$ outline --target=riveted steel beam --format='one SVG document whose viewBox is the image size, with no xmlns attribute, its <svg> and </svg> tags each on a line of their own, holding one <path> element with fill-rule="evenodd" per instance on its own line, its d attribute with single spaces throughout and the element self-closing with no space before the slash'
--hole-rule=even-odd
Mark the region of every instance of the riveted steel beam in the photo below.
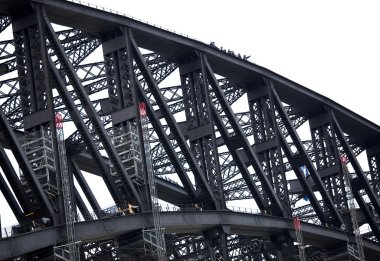
<svg viewBox="0 0 380 261">
<path fill-rule="evenodd" d="M 90 187 L 84 177 L 82 173 L 74 159 L 71 158 L 70 161 L 72 171 L 84 194 L 86 197 L 92 209 L 98 214 L 102 212 L 102 210 Z"/>
<path fill-rule="evenodd" d="M 274 87 L 272 82 L 268 80 L 268 82 L 273 103 L 282 121 L 297 149 L 297 154 L 293 153 L 290 149 L 284 137 L 282 137 L 283 148 L 290 162 L 295 173 L 309 196 L 315 210 L 321 220 L 322 223 L 329 223 L 333 224 L 337 227 L 339 227 L 343 224 L 343 220 L 326 189 L 322 181 L 320 176 L 315 168 L 304 147 L 288 116 Z M 310 173 L 310 175 L 319 191 L 323 200 L 324 207 L 323 211 L 315 195 L 309 184 L 306 180 L 305 175 L 300 169 L 304 165 Z"/>
<path fill-rule="evenodd" d="M 228 141 L 226 142 L 230 142 L 230 152 L 234 150 L 231 146 L 235 146 L 235 149 L 242 148 L 247 155 L 251 165 L 254 169 L 261 183 L 263 189 L 265 190 L 266 194 L 270 200 L 271 206 L 270 212 L 275 215 L 283 216 L 284 212 L 281 203 L 279 199 L 275 193 L 269 181 L 264 172 L 256 154 L 253 150 L 248 141 L 246 136 L 241 128 L 231 107 L 221 89 L 210 66 L 206 59 L 205 63 L 208 77 L 208 78 L 217 99 L 221 107 L 225 113 L 228 119 L 230 124 L 234 130 L 235 135 L 233 136 L 226 137 Z M 246 172 L 243 177 L 247 182 L 251 183 L 252 194 L 256 192 L 254 188 L 255 186 L 251 180 L 253 178 Z M 214 116 L 218 113 L 214 110 Z"/>
<path fill-rule="evenodd" d="M 48 35 L 52 45 L 52 47 L 56 54 L 63 70 L 73 86 L 75 91 L 77 94 L 79 99 L 83 105 L 88 116 L 108 155 L 111 161 L 121 176 L 127 188 L 125 191 L 127 197 L 133 197 L 133 199 L 138 205 L 142 205 L 143 203 L 141 196 L 136 189 L 131 179 L 123 167 L 119 157 L 109 138 L 107 133 L 96 112 L 89 98 L 86 93 L 82 84 L 77 75 L 73 66 L 70 62 L 47 17 L 45 17 L 45 21 Z M 64 91 L 66 98 L 71 104 L 71 110 L 78 111 L 73 104 L 72 98 L 67 95 L 67 89 L 62 84 L 60 84 L 62 95 Z M 51 60 L 51 69 L 55 72 L 56 80 L 59 76 L 62 80 L 57 71 Z M 79 118 L 78 114 L 77 118 Z"/>
<path fill-rule="evenodd" d="M 166 104 L 162 95 L 149 69 L 138 48 L 136 43 L 131 36 L 132 49 L 134 58 L 146 82 L 150 89 L 152 94 L 156 101 L 170 129 L 174 136 L 192 171 L 197 182 L 202 188 L 205 194 L 209 199 L 209 203 L 211 208 L 215 208 L 217 206 L 215 197 L 206 179 L 201 172 L 195 160 L 177 123 L 174 117 L 170 111 L 167 104 Z"/>
</svg>

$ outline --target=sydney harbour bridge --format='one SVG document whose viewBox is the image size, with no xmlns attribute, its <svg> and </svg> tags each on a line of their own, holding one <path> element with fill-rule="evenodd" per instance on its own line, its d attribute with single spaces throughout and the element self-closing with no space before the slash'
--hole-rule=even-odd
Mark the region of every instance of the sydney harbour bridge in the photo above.
<svg viewBox="0 0 380 261">
<path fill-rule="evenodd" d="M 311 260 L 378 260 L 380 253 L 379 217 L 380 213 L 380 127 L 331 100 L 267 69 L 250 62 L 246 57 L 148 24 L 112 11 L 77 1 L 47 0 L 0 0 L 1 23 L 0 28 L 0 167 L 0 189 L 18 223 L 12 226 L 1 225 L 0 260 Z M 110 194 L 114 204 L 104 208 L 98 201 L 106 193 Z M 89 177 L 101 179 L 106 190 L 89 184 Z M 11 214 L 0 209 L 1 217 Z"/>
</svg>

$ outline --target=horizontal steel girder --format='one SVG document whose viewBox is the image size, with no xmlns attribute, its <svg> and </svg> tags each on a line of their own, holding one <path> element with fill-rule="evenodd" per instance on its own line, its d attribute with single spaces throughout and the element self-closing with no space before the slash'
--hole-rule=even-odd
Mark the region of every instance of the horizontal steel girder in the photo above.
<svg viewBox="0 0 380 261">
<path fill-rule="evenodd" d="M 226 211 L 186 211 L 184 212 L 165 212 L 161 213 L 161 224 L 165 229 L 165 233 L 201 233 L 206 230 L 219 225 L 229 225 L 231 234 L 269 237 L 272 234 L 280 233 L 285 230 L 294 231 L 292 219 L 273 217 L 263 215 L 245 214 Z M 152 226 L 153 222 L 151 213 L 137 214 L 76 223 L 75 227 L 77 239 L 83 242 L 88 241 L 103 240 L 127 234 L 143 228 Z M 51 246 L 65 239 L 63 236 L 65 229 L 64 225 L 56 227 L 51 227 L 24 234 L 11 237 L 0 240 L 0 259 L 2 260 L 17 256 L 43 248 Z M 345 244 L 348 240 L 354 240 L 354 235 L 339 230 L 302 223 L 302 230 L 305 243 L 317 246 L 323 248 L 338 244 Z M 380 254 L 380 245 L 364 239 L 363 243 L 367 258 L 373 257 Z"/>
</svg>

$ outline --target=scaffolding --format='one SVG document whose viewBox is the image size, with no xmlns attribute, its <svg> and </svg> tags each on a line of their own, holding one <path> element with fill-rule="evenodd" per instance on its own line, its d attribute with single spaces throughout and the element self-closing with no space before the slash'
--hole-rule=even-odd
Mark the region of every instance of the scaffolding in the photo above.
<svg viewBox="0 0 380 261">
<path fill-rule="evenodd" d="M 56 184 L 55 160 L 54 156 L 53 139 L 50 131 L 45 130 L 41 125 L 40 130 L 32 132 L 26 133 L 20 140 L 21 146 L 24 151 L 27 158 L 42 187 L 46 193 L 50 198 L 57 197 L 58 191 Z M 22 184 L 26 189 L 26 193 L 30 195 L 31 190 L 21 170 L 20 171 L 20 177 Z"/>
<path fill-rule="evenodd" d="M 54 248 L 54 255 L 56 260 L 72 261 L 76 261 L 80 259 L 79 253 L 77 245 L 75 241 L 75 235 L 74 226 L 75 216 L 74 212 L 72 208 L 73 204 L 72 199 L 69 173 L 67 164 L 65 144 L 63 128 L 62 116 L 58 113 L 55 117 L 56 126 L 57 132 L 57 137 L 59 160 L 61 174 L 62 190 L 62 194 L 64 202 L 66 229 L 67 244 L 55 247 Z"/>
<path fill-rule="evenodd" d="M 131 179 L 136 185 L 141 186 L 145 183 L 144 176 L 143 165 L 141 157 L 141 151 L 139 137 L 137 128 L 136 124 L 128 121 L 126 126 L 120 127 L 114 127 L 112 135 L 112 142 L 121 161 L 127 173 Z M 116 168 L 111 164 L 110 166 L 111 174 L 115 179 L 116 184 L 121 184 L 121 177 L 117 176 L 119 175 Z"/>
<path fill-rule="evenodd" d="M 145 156 L 148 178 L 148 182 L 150 191 L 152 207 L 152 211 L 154 227 L 150 229 L 144 229 L 143 232 L 144 245 L 145 251 L 158 258 L 159 261 L 166 261 L 166 252 L 165 239 L 162 227 L 160 221 L 160 207 L 157 195 L 155 178 L 151 153 L 150 143 L 149 139 L 148 118 L 147 119 L 145 104 L 141 102 L 139 105 L 140 115 L 143 137 Z"/>
<path fill-rule="evenodd" d="M 355 203 L 355 201 L 352 190 L 350 173 L 349 173 L 347 165 L 348 161 L 346 157 L 341 157 L 341 161 L 343 172 L 345 186 L 348 203 L 350 217 L 351 219 L 352 227 L 355 237 L 355 242 L 351 242 L 347 241 L 347 249 L 350 259 L 351 260 L 355 260 L 364 261 L 365 259 L 363 248 L 363 243 L 362 238 L 360 232 L 360 228 L 358 224 Z"/>
<path fill-rule="evenodd" d="M 305 248 L 303 241 L 303 237 L 301 229 L 301 222 L 299 217 L 297 217 L 293 220 L 297 243 L 298 247 L 299 255 L 299 260 L 302 261 L 306 261 Z"/>
</svg>

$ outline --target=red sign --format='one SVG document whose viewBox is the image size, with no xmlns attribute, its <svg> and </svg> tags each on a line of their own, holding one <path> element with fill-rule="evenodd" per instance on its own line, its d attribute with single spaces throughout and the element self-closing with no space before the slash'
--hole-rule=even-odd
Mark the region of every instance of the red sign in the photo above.
<svg viewBox="0 0 380 261">
<path fill-rule="evenodd" d="M 139 105 L 140 116 L 145 116 L 146 114 L 146 106 L 144 102 L 140 102 Z"/>
<path fill-rule="evenodd" d="M 296 217 L 295 219 L 294 217 L 293 223 L 294 221 L 294 226 L 295 230 L 301 230 L 301 223 L 300 218 Z"/>
<path fill-rule="evenodd" d="M 348 163 L 348 158 L 346 156 L 342 156 L 340 157 L 341 163 L 346 164 Z"/>
<path fill-rule="evenodd" d="M 56 128 L 63 128 L 63 118 L 61 114 L 59 113 L 58 112 L 55 116 L 55 120 Z"/>
</svg>

